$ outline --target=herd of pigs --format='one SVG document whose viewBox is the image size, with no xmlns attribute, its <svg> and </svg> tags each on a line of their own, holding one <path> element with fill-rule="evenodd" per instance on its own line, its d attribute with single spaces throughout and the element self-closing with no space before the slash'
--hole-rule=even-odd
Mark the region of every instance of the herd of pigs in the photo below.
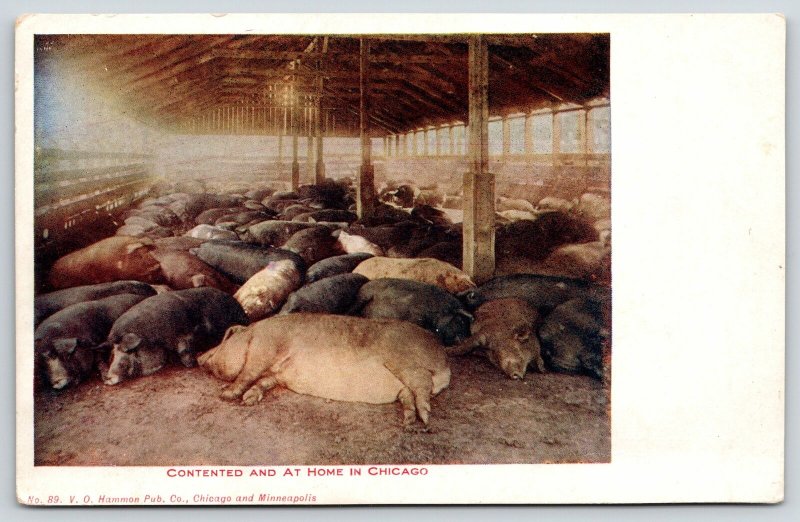
<svg viewBox="0 0 800 522">
<path fill-rule="evenodd" d="M 606 197 L 588 193 L 572 202 L 550 197 L 536 203 L 499 197 L 496 207 L 496 276 L 478 286 L 461 270 L 462 224 L 452 222 L 446 209 L 461 205 L 429 188 L 422 190 L 410 183 L 382 186 L 372 216 L 357 219 L 352 184 L 345 180 L 281 191 L 266 187 L 216 193 L 163 188 L 123 215 L 117 234 L 56 259 L 47 276 L 50 291 L 35 297 L 35 361 L 37 385 L 62 390 L 98 373 L 108 386 L 157 372 L 166 365 L 201 366 L 228 384 L 220 396 L 249 405 L 257 403 L 272 386 L 281 385 L 299 393 L 337 400 L 376 403 L 401 402 L 405 426 L 429 421 L 430 397 L 447 387 L 451 378 L 447 357 L 480 353 L 511 379 L 522 379 L 528 371 L 582 373 L 603 380 L 608 369 L 610 314 L 610 208 Z"/>
</svg>

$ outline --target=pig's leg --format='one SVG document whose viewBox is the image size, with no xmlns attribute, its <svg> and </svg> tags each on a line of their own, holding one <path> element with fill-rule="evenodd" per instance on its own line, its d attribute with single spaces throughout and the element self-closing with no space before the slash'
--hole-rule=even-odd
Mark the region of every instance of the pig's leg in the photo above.
<svg viewBox="0 0 800 522">
<path fill-rule="evenodd" d="M 459 344 L 451 347 L 445 347 L 445 352 L 449 355 L 453 355 L 458 356 L 467 354 L 479 347 L 485 345 L 486 340 L 484 335 L 477 333 L 471 336 Z"/>
<path fill-rule="evenodd" d="M 430 398 L 432 394 L 432 375 L 430 371 L 420 368 L 414 369 L 403 369 L 394 374 L 412 392 L 417 415 L 423 423 L 427 426 L 429 421 L 430 411 Z M 401 404 L 403 399 L 401 398 Z"/>
<path fill-rule="evenodd" d="M 398 397 L 403 409 L 403 425 L 406 429 L 410 429 L 413 425 L 416 419 L 416 411 L 413 394 L 409 388 L 404 386 L 399 393 Z"/>
<path fill-rule="evenodd" d="M 266 392 L 277 384 L 277 378 L 272 374 L 261 379 L 243 394 L 242 400 L 244 404 L 250 406 L 254 405 L 262 400 L 265 392 Z"/>
<path fill-rule="evenodd" d="M 264 374 L 268 372 L 269 367 L 266 360 L 254 361 L 252 357 L 248 357 L 241 371 L 233 382 L 221 393 L 221 398 L 225 400 L 237 400 L 261 378 Z"/>
</svg>

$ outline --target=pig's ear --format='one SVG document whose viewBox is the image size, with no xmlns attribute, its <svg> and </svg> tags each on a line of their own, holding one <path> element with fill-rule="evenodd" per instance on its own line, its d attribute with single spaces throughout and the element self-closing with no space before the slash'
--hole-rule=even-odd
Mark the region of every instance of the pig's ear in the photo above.
<svg viewBox="0 0 800 522">
<path fill-rule="evenodd" d="M 78 341 L 77 338 L 61 338 L 53 341 L 53 345 L 57 353 L 73 354 L 78 345 Z"/>
<path fill-rule="evenodd" d="M 136 243 L 131 243 L 127 245 L 125 249 L 127 254 L 131 254 L 135 251 L 146 246 L 143 242 L 134 242 Z"/>
<path fill-rule="evenodd" d="M 123 335 L 123 336 L 119 345 L 120 350 L 126 353 L 128 353 L 136 349 L 140 344 L 142 340 L 140 336 L 136 334 L 132 333 L 127 333 Z"/>
<path fill-rule="evenodd" d="M 191 277 L 191 279 L 192 283 L 195 288 L 205 286 L 206 284 L 206 276 L 202 274 L 196 274 Z"/>
<path fill-rule="evenodd" d="M 110 341 L 106 341 L 104 342 L 99 344 L 93 347 L 92 349 L 96 351 L 101 351 L 110 349 L 112 347 L 112 343 Z"/>
<path fill-rule="evenodd" d="M 246 326 L 238 325 L 233 325 L 227 329 L 220 343 L 224 342 L 230 337 L 236 333 L 247 328 Z"/>
<path fill-rule="evenodd" d="M 530 328 L 526 326 L 521 326 L 514 329 L 514 336 L 517 341 L 524 342 L 528 340 L 530 336 Z"/>
<path fill-rule="evenodd" d="M 474 322 L 474 316 L 465 310 L 462 309 L 458 311 L 458 314 L 463 316 L 468 319 L 470 323 Z"/>
</svg>

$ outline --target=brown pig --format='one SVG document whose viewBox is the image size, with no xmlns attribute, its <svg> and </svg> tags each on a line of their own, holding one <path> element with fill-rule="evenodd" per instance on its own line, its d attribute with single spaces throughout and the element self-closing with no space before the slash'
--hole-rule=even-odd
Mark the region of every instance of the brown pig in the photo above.
<svg viewBox="0 0 800 522">
<path fill-rule="evenodd" d="M 173 288 L 178 290 L 206 286 L 216 288 L 227 293 L 233 293 L 239 288 L 224 276 L 192 254 L 181 251 L 163 251 L 158 249 L 151 254 L 160 263 L 162 274 L 169 285 Z"/>
<path fill-rule="evenodd" d="M 444 351 L 433 334 L 411 323 L 389 319 L 368 319 L 338 315 L 297 313 L 265 319 L 248 327 L 233 327 L 228 330 L 220 345 L 199 357 L 199 363 L 219 379 L 232 382 L 221 395 L 226 400 L 240 400 L 247 405 L 256 405 L 270 388 L 280 384 L 295 392 L 335 400 L 379 404 L 400 401 L 403 408 L 404 426 L 411 427 L 417 417 L 427 426 L 429 420 L 430 397 L 446 387 L 450 380 L 450 371 Z"/>
<path fill-rule="evenodd" d="M 162 283 L 162 279 L 159 262 L 149 254 L 155 247 L 150 239 L 122 236 L 114 236 L 102 240 L 62 257 L 55 262 L 49 273 L 49 283 L 56 289 L 67 288 L 75 286 L 122 280 L 135 280 L 150 283 Z"/>
<path fill-rule="evenodd" d="M 506 298 L 488 301 L 479 307 L 475 313 L 475 319 L 471 329 L 472 335 L 462 343 L 447 352 L 452 355 L 464 355 L 477 348 L 483 348 L 485 354 L 493 364 L 513 379 L 523 379 L 530 363 L 540 372 L 544 372 L 545 368 L 541 355 L 541 348 L 534 328 L 538 317 L 537 310 L 525 301 L 517 298 Z"/>
</svg>

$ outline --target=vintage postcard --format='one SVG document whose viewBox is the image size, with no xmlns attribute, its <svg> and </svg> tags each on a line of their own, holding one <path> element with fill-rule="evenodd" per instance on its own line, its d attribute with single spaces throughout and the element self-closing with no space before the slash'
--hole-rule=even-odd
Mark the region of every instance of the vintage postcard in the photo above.
<svg viewBox="0 0 800 522">
<path fill-rule="evenodd" d="M 40 506 L 253 504 L 264 505 L 777 502 L 783 499 L 784 309 L 784 106 L 785 20 L 779 15 L 287 15 L 26 15 L 16 27 L 17 499 Z"/>
</svg>

